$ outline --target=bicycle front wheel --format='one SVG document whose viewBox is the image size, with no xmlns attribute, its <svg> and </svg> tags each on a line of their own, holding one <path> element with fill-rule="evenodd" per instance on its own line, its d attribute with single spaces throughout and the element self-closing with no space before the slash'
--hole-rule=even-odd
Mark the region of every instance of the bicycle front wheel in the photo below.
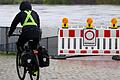
<svg viewBox="0 0 120 80">
<path fill-rule="evenodd" d="M 24 80 L 25 79 L 26 71 L 26 67 L 23 67 L 22 64 L 21 58 L 21 54 L 17 53 L 16 58 L 16 65 L 18 77 L 21 79 L 19 80 Z"/>
<path fill-rule="evenodd" d="M 32 69 L 30 72 L 30 76 L 31 80 L 39 80 L 39 73 L 40 75 L 39 66 L 39 60 L 37 55 L 33 56 L 35 57 L 35 64 L 36 64 Z"/>
</svg>

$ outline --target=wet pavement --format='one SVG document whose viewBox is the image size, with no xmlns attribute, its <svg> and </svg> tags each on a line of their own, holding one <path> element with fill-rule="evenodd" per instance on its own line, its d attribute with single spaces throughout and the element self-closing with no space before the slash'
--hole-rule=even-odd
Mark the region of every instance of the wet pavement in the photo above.
<svg viewBox="0 0 120 80">
<path fill-rule="evenodd" d="M 49 67 L 44 68 L 40 69 L 41 73 L 40 78 L 40 80 L 120 80 L 120 61 L 115 61 L 111 59 L 111 56 L 89 56 L 87 57 L 81 57 L 73 58 L 69 58 L 66 60 L 55 60 L 51 59 L 51 62 Z M 6 56 L 0 55 L 0 80 L 19 80 L 16 72 L 15 61 L 15 56 Z M 28 74 L 25 80 L 30 80 Z"/>
</svg>

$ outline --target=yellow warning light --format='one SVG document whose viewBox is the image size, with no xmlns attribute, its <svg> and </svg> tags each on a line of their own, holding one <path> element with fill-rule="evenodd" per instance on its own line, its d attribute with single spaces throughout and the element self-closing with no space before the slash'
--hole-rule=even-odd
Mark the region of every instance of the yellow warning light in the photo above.
<svg viewBox="0 0 120 80">
<path fill-rule="evenodd" d="M 112 18 L 111 23 L 111 28 L 115 29 L 119 27 L 117 25 L 118 21 L 117 18 Z"/>
<path fill-rule="evenodd" d="M 62 23 L 62 28 L 68 28 L 68 18 L 63 18 Z"/>
<path fill-rule="evenodd" d="M 92 22 L 93 24 L 93 19 L 91 18 L 87 18 L 87 24 L 86 28 L 89 29 L 93 28 Z"/>
</svg>

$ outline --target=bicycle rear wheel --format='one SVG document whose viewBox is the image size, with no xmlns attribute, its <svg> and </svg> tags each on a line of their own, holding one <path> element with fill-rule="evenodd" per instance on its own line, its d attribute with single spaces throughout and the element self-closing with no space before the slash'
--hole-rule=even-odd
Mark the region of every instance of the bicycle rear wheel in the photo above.
<svg viewBox="0 0 120 80">
<path fill-rule="evenodd" d="M 35 61 L 36 65 L 30 70 L 30 76 L 31 80 L 39 80 L 39 73 L 40 75 L 39 66 L 39 60 L 37 55 L 33 56 L 35 57 Z"/>
<path fill-rule="evenodd" d="M 17 52 L 16 59 L 16 65 L 18 77 L 21 79 L 19 80 L 24 80 L 26 75 L 26 67 L 23 67 L 22 65 L 21 58 L 21 54 L 18 54 Z"/>
</svg>

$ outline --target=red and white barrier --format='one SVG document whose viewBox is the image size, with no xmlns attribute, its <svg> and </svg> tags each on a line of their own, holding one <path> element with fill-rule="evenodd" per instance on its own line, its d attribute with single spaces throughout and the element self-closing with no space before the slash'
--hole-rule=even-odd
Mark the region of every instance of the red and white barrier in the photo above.
<svg viewBox="0 0 120 80">
<path fill-rule="evenodd" d="M 61 29 L 59 30 L 58 41 L 58 55 L 67 55 L 71 54 L 72 55 L 120 55 L 120 30 L 118 29 L 80 29 L 74 28 L 70 28 L 68 29 Z"/>
</svg>

